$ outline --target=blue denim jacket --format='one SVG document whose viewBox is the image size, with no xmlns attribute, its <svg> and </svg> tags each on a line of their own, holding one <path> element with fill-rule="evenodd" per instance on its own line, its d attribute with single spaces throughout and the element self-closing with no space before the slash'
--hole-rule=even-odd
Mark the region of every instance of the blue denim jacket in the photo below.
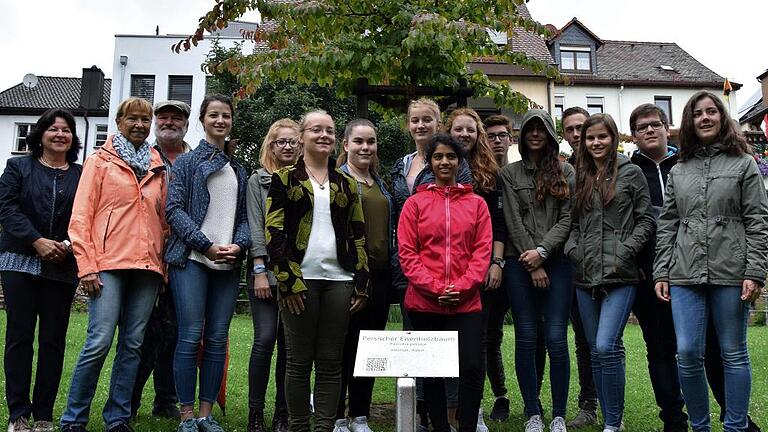
<svg viewBox="0 0 768 432">
<path fill-rule="evenodd" d="M 213 244 L 199 229 L 206 215 L 210 199 L 207 184 L 208 177 L 228 163 L 236 172 L 238 184 L 237 212 L 233 235 L 233 243 L 239 245 L 244 256 L 251 243 L 245 203 L 246 197 L 247 175 L 245 168 L 237 162 L 231 159 L 223 152 L 203 139 L 193 151 L 180 155 L 173 166 L 168 192 L 166 215 L 167 221 L 171 229 L 171 233 L 166 245 L 165 260 L 169 264 L 184 267 L 192 248 L 204 254 Z"/>
</svg>

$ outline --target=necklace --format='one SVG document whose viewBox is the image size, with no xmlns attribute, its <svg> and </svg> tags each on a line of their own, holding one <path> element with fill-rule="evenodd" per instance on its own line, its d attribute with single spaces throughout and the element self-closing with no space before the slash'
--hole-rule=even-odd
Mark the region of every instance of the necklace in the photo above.
<svg viewBox="0 0 768 432">
<path fill-rule="evenodd" d="M 324 183 L 326 182 L 328 178 L 328 174 L 327 172 L 322 182 L 318 180 L 309 168 L 305 166 L 306 169 L 309 174 L 318 184 L 320 189 L 323 190 L 325 189 Z"/>
<path fill-rule="evenodd" d="M 66 169 L 69 165 L 69 163 L 65 161 L 64 164 L 58 166 L 54 166 L 50 164 L 45 160 L 43 156 L 40 156 L 38 159 L 41 164 L 49 168 L 54 169 Z"/>
</svg>

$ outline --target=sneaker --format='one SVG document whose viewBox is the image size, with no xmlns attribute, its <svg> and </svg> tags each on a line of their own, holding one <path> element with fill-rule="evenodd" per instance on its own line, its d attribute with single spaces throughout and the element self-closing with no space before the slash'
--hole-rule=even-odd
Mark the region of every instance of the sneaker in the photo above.
<svg viewBox="0 0 768 432">
<path fill-rule="evenodd" d="M 421 424 L 417 424 L 416 428 L 416 432 L 429 432 L 429 431 L 428 427 Z"/>
<path fill-rule="evenodd" d="M 61 432 L 88 432 L 85 426 L 86 425 L 78 424 L 66 424 L 68 425 L 63 425 L 61 428 Z"/>
<path fill-rule="evenodd" d="M 596 411 L 590 410 L 580 409 L 578 414 L 571 421 L 567 423 L 567 427 L 572 428 L 578 428 L 590 425 L 594 425 L 598 423 L 597 415 Z"/>
<path fill-rule="evenodd" d="M 197 419 L 197 428 L 199 432 L 224 432 L 223 428 L 219 424 L 219 423 L 215 421 L 213 417 L 209 415 L 209 416 Z"/>
<path fill-rule="evenodd" d="M 107 432 L 136 432 L 126 423 L 119 423 L 109 428 L 108 427 Z"/>
<path fill-rule="evenodd" d="M 619 425 L 618 429 L 617 427 L 605 425 L 603 431 L 604 432 L 623 432 L 626 430 L 624 424 L 623 420 Z"/>
<path fill-rule="evenodd" d="M 177 428 L 176 432 L 198 432 L 198 428 L 197 421 L 193 418 L 188 418 L 180 423 Z"/>
<path fill-rule="evenodd" d="M 24 417 L 18 417 L 15 421 L 9 424 L 7 430 L 9 432 L 32 432 L 28 419 Z"/>
<path fill-rule="evenodd" d="M 490 419 L 497 421 L 505 421 L 509 418 L 510 412 L 510 402 L 508 398 L 503 396 L 496 399 L 494 405 L 490 414 Z"/>
<path fill-rule="evenodd" d="M 167 404 L 165 405 L 154 406 L 151 414 L 155 417 L 178 420 L 180 419 L 180 412 L 178 407 L 174 404 Z"/>
<path fill-rule="evenodd" d="M 761 432 L 761 431 L 760 427 L 756 424 L 750 416 L 746 416 L 748 417 L 748 421 L 747 432 Z"/>
<path fill-rule="evenodd" d="M 561 418 L 560 416 L 554 418 L 552 422 L 550 424 L 550 431 L 553 432 L 567 432 L 566 427 L 565 421 L 562 416 Z"/>
<path fill-rule="evenodd" d="M 487 426 L 484 421 L 483 412 L 482 408 L 480 408 L 478 412 L 478 415 L 476 428 L 476 432 L 489 432 L 489 430 Z"/>
<path fill-rule="evenodd" d="M 333 432 L 351 432 L 349 428 L 349 420 L 347 419 L 339 419 L 335 421 L 335 426 L 333 430 Z"/>
<path fill-rule="evenodd" d="M 524 423 L 525 432 L 544 432 L 545 427 L 541 419 L 541 415 L 534 415 L 529 418 L 529 420 Z"/>
<path fill-rule="evenodd" d="M 126 423 L 118 423 L 118 424 L 107 429 L 107 432 L 135 432 L 131 426 L 130 426 Z"/>
<path fill-rule="evenodd" d="M 351 432 L 374 432 L 370 428 L 367 421 L 367 416 L 360 416 L 352 418 L 349 424 L 349 428 Z"/>
<path fill-rule="evenodd" d="M 50 421 L 35 421 L 32 430 L 34 432 L 55 432 L 55 428 L 54 424 Z"/>
</svg>

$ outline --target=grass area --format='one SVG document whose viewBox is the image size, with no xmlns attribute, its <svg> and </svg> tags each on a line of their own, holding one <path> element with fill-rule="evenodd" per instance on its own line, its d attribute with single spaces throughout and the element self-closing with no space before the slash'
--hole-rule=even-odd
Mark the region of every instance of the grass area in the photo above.
<svg viewBox="0 0 768 432">
<path fill-rule="evenodd" d="M 631 325 L 626 330 L 624 339 L 627 352 L 627 376 L 625 421 L 628 431 L 656 431 L 662 429 L 649 380 L 644 346 L 639 327 Z M 213 413 L 228 432 L 244 431 L 247 423 L 247 402 L 248 394 L 247 375 L 248 361 L 252 340 L 252 330 L 250 316 L 238 315 L 233 320 L 230 334 L 231 352 L 227 398 L 228 402 L 226 417 L 217 408 Z M 751 415 L 762 426 L 768 426 L 768 327 L 752 327 L 750 331 L 749 342 L 753 371 L 753 381 Z M 514 373 L 514 336 L 511 326 L 505 329 L 504 354 L 512 416 L 508 422 L 498 423 L 486 420 L 491 431 L 523 431 L 522 402 Z M 54 412 L 57 420 L 64 408 L 72 370 L 85 337 L 87 314 L 78 312 L 72 315 L 67 341 L 67 350 L 62 381 Z M 382 417 L 374 418 L 371 425 L 375 431 L 394 431 L 394 417 L 391 410 L 394 399 L 394 379 L 378 379 L 374 392 L 374 405 L 382 409 L 375 411 L 385 413 Z M 153 394 L 152 385 L 148 384 L 144 396 L 142 406 L 134 426 L 137 431 L 174 431 L 176 422 L 153 419 L 150 414 Z M 104 430 L 100 414 L 107 394 L 113 354 L 111 354 L 104 367 L 93 404 L 90 431 L 99 432 Z M 577 386 L 575 358 L 572 354 L 571 389 L 569 407 L 571 416 L 576 406 Z M 712 401 L 713 431 L 721 431 L 722 427 L 716 419 L 720 409 Z M 488 413 L 494 401 L 487 383 L 483 407 Z M 551 407 L 548 384 L 546 379 L 542 394 L 544 407 Z M 7 419 L 7 410 L 2 402 L 0 412 L 0 425 L 4 426 Z M 0 400 L 5 400 L 5 383 L 3 374 L 0 378 Z M 6 314 L 0 314 L 0 333 L 4 334 Z M 267 401 L 273 400 L 274 388 L 270 387 Z M 4 338 L 0 338 L 0 350 L 4 349 Z M 587 431 L 592 432 L 601 430 L 596 427 Z M 267 423 L 272 416 L 268 412 Z"/>
</svg>

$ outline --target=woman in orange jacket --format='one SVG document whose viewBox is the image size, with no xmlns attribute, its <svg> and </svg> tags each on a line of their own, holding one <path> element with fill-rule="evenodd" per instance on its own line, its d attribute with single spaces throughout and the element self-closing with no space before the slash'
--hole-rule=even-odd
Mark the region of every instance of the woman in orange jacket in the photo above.
<svg viewBox="0 0 768 432">
<path fill-rule="evenodd" d="M 132 431 L 128 424 L 131 413 L 130 405 L 132 389 L 140 359 L 140 350 L 146 326 L 158 291 L 164 279 L 163 248 L 168 229 L 165 220 L 165 206 L 167 175 L 159 152 L 146 141 L 152 121 L 152 105 L 144 99 L 128 98 L 118 106 L 116 118 L 119 133 L 109 138 L 101 148 L 86 160 L 74 202 L 69 231 L 83 289 L 89 297 L 89 320 L 85 344 L 74 369 L 66 408 L 61 419 L 62 432 L 84 432 L 93 398 L 104 361 L 110 350 L 116 328 L 120 327 L 116 357 L 113 364 L 108 398 L 102 413 L 108 432 Z"/>
</svg>

